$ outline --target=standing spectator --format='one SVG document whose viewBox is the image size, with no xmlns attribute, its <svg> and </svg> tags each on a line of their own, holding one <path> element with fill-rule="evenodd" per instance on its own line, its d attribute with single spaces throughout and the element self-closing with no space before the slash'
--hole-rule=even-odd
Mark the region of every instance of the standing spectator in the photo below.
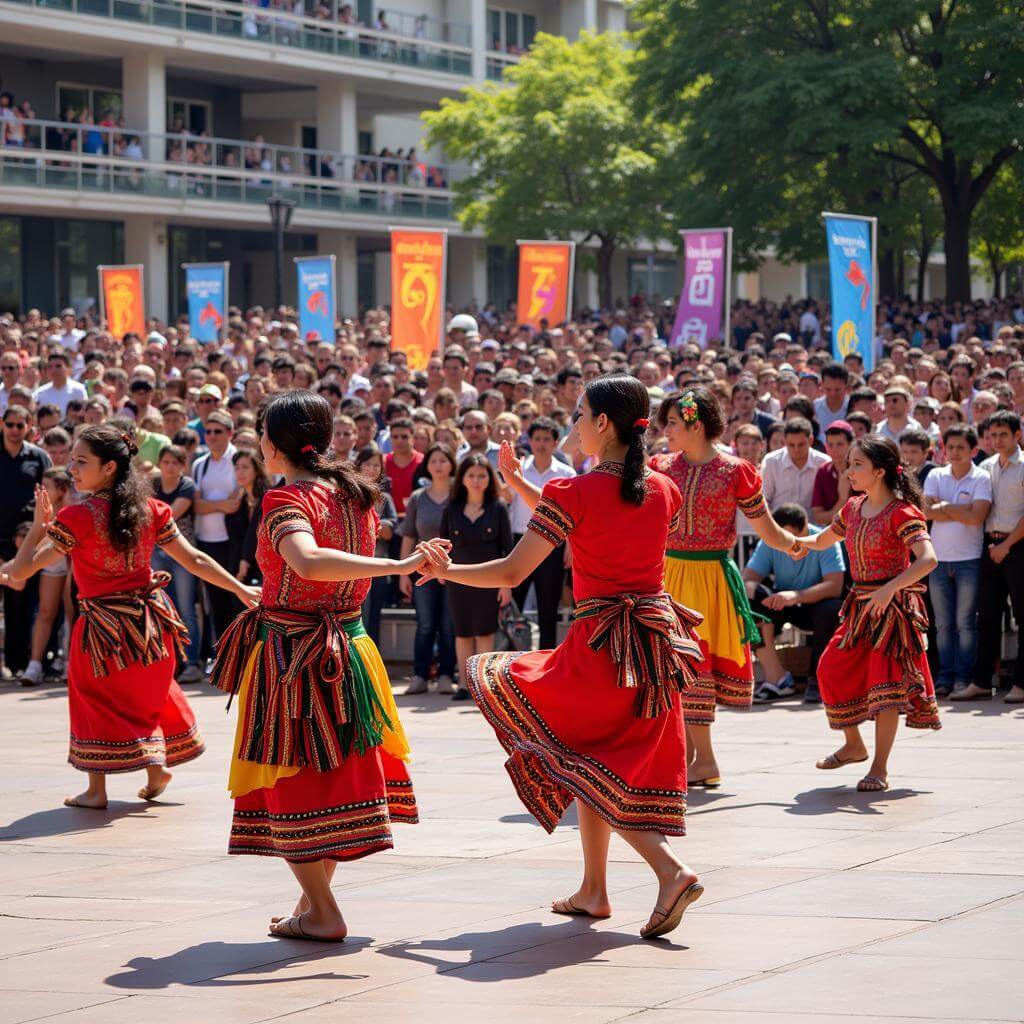
<svg viewBox="0 0 1024 1024">
<path fill-rule="evenodd" d="M 392 450 L 384 458 L 384 471 L 390 483 L 390 492 L 398 515 L 405 515 L 406 503 L 413 489 L 413 484 L 423 461 L 423 455 L 413 448 L 413 421 L 406 416 L 401 416 L 391 421 L 389 429 Z"/>
<path fill-rule="evenodd" d="M 61 344 L 66 350 L 77 352 L 81 340 L 86 333 L 76 327 L 77 319 L 74 309 L 69 307 L 64 309 L 60 315 L 61 331 L 50 336 L 48 341 Z"/>
<path fill-rule="evenodd" d="M 36 485 L 42 482 L 45 471 L 51 467 L 51 460 L 44 450 L 25 440 L 31 425 L 29 412 L 21 406 L 9 405 L 3 416 L 3 444 L 0 453 L 0 493 L 4 494 L 0 507 L 0 558 L 5 562 L 13 558 L 16 552 L 15 538 L 19 525 L 32 519 Z M 31 611 L 38 595 L 38 581 L 34 576 L 22 590 L 4 587 L 5 667 L 11 674 L 20 674 L 25 670 L 30 659 Z"/>
<path fill-rule="evenodd" d="M 850 486 L 847 471 L 847 459 L 854 436 L 853 426 L 842 419 L 833 421 L 825 431 L 825 445 L 830 461 L 820 466 L 816 472 L 812 494 L 812 516 L 815 523 L 822 526 L 829 525 L 850 496 Z"/>
<path fill-rule="evenodd" d="M 756 651 L 765 673 L 765 680 L 752 699 L 761 702 L 792 696 L 796 691 L 792 674 L 784 670 L 775 648 L 775 640 L 786 623 L 811 632 L 810 661 L 812 674 L 837 625 L 844 578 L 844 562 L 839 542 L 823 551 L 813 551 L 804 561 L 794 561 L 787 552 L 778 552 L 761 540 L 742 574 L 753 610 L 768 619 L 759 626 L 764 643 Z M 808 524 L 806 509 L 794 503 L 787 503 L 775 511 L 776 521 L 798 537 L 818 534 L 822 528 Z M 820 703 L 817 684 L 813 676 L 808 681 L 805 697 L 806 703 Z M 764 582 L 770 578 L 771 587 Z"/>
<path fill-rule="evenodd" d="M 262 502 L 264 496 L 273 484 L 264 467 L 263 459 L 257 451 L 247 448 L 237 449 L 232 458 L 240 501 L 237 512 L 227 514 L 225 518 L 231 545 L 229 558 L 226 568 L 239 580 L 247 584 L 257 584 L 262 577 L 256 561 L 257 532 L 262 518 Z M 238 612 L 242 610 L 239 601 Z"/>
<path fill-rule="evenodd" d="M 374 557 L 388 557 L 392 539 L 395 537 L 399 519 L 393 499 L 389 491 L 389 480 L 384 470 L 384 456 L 377 445 L 370 445 L 359 450 L 354 459 L 356 470 L 380 487 L 380 498 L 377 504 L 378 521 Z M 374 578 L 363 604 L 363 616 L 367 632 L 379 646 L 381 614 L 391 587 L 389 576 Z"/>
<path fill-rule="evenodd" d="M 922 487 L 931 472 L 938 467 L 932 457 L 934 453 L 931 436 L 924 429 L 911 427 L 903 431 L 899 439 L 899 445 L 902 461 L 914 471 Z"/>
<path fill-rule="evenodd" d="M 218 409 L 208 414 L 203 424 L 208 453 L 199 457 L 191 468 L 196 490 L 194 502 L 197 547 L 226 569 L 230 561 L 231 545 L 225 516 L 239 511 L 241 499 L 235 476 L 233 461 L 236 450 L 232 443 L 233 421 L 229 413 Z M 205 590 L 212 615 L 214 639 L 222 634 L 235 615 L 236 607 L 232 594 L 222 588 L 206 586 Z"/>
<path fill-rule="evenodd" d="M 341 461 L 349 461 L 355 444 L 355 423 L 350 416 L 342 414 L 334 417 L 331 446 L 333 455 Z"/>
<path fill-rule="evenodd" d="M 976 651 L 979 578 L 984 540 L 983 528 L 992 504 L 992 482 L 989 473 L 973 464 L 978 437 L 972 427 L 955 424 L 942 436 L 948 463 L 929 474 L 924 485 L 925 514 L 932 522 L 930 534 L 939 564 L 929 577 L 939 662 L 936 683 L 936 696 L 947 696 L 967 688 L 973 679 Z"/>
<path fill-rule="evenodd" d="M 775 421 L 773 417 L 757 408 L 758 387 L 752 378 L 741 378 L 732 386 L 731 397 L 732 413 L 729 419 L 729 436 L 734 438 L 736 429 L 743 424 L 752 424 L 760 430 L 762 437 L 767 438 L 768 430 Z"/>
<path fill-rule="evenodd" d="M 0 417 L 6 411 L 11 390 L 18 385 L 21 374 L 21 363 L 17 352 L 5 352 L 0 358 L 0 379 L 2 383 L 0 387 Z"/>
<path fill-rule="evenodd" d="M 1021 439 L 1019 416 L 1008 411 L 998 411 L 988 418 L 987 434 L 995 453 L 980 465 L 991 478 L 992 505 L 985 522 L 985 532 L 980 573 L 980 592 L 978 612 L 978 645 L 972 684 L 952 696 L 959 700 L 989 699 L 992 694 L 992 680 L 996 660 L 1002 648 L 1002 628 L 1008 597 L 1017 623 L 1024 623 L 1024 482 L 1024 458 L 1019 447 Z M 1016 660 L 1011 687 L 1005 699 L 1007 703 L 1024 703 L 1024 652 L 1020 652 Z"/>
<path fill-rule="evenodd" d="M 461 428 L 465 439 L 465 444 L 456 456 L 460 462 L 469 455 L 478 454 L 486 457 L 493 469 L 497 468 L 500 446 L 492 440 L 488 418 L 485 413 L 479 410 L 470 410 L 463 416 Z"/>
<path fill-rule="evenodd" d="M 52 351 L 47 360 L 47 367 L 50 383 L 36 390 L 34 397 L 38 404 L 48 404 L 57 405 L 62 419 L 66 414 L 68 402 L 74 399 L 79 399 L 84 403 L 88 397 L 84 386 L 79 382 L 70 378 L 71 360 L 67 350 L 61 349 Z"/>
<path fill-rule="evenodd" d="M 442 368 L 445 387 L 449 388 L 455 395 L 462 410 L 476 404 L 478 393 L 476 389 L 464 379 L 468 358 L 464 349 L 455 345 L 449 345 L 444 351 Z M 461 318 L 455 317 L 452 323 Z M 471 317 L 464 318 L 473 322 Z M 453 328 L 449 325 L 450 333 Z"/>
<path fill-rule="evenodd" d="M 903 431 L 911 427 L 920 427 L 919 423 L 909 415 L 909 408 L 911 396 L 908 390 L 901 385 L 893 385 L 885 389 L 884 396 L 884 417 L 875 428 L 875 433 L 897 444 Z"/>
<path fill-rule="evenodd" d="M 511 526 L 507 506 L 498 496 L 497 475 L 486 455 L 471 452 L 459 464 L 452 490 L 452 497 L 442 516 L 440 536 L 452 541 L 450 556 L 453 564 L 477 564 L 505 557 L 512 549 Z M 461 681 L 453 700 L 466 700 L 470 696 L 465 686 L 468 657 L 493 650 L 494 636 L 498 626 L 498 610 L 511 600 L 511 589 L 483 590 L 449 582 L 446 586 L 448 601 L 452 614 Z"/>
<path fill-rule="evenodd" d="M 183 447 L 168 444 L 160 453 L 157 462 L 157 471 L 152 484 L 154 497 L 170 506 L 173 518 L 183 538 L 191 544 L 195 542 L 194 501 L 196 490 L 193 480 L 186 473 L 188 457 Z M 188 631 L 189 638 L 184 661 L 176 675 L 178 681 L 184 683 L 199 683 L 204 677 L 199 662 L 201 638 L 196 610 L 196 579 L 185 567 L 181 566 L 157 546 L 153 553 L 152 565 L 155 570 L 171 573 L 171 582 L 168 588 L 172 600 Z"/>
<path fill-rule="evenodd" d="M 524 500 L 517 488 L 518 480 L 524 480 L 540 491 L 550 479 L 576 476 L 575 470 L 553 457 L 559 438 L 559 431 L 555 421 L 539 416 L 530 425 L 528 433 L 531 454 L 519 464 L 517 459 L 509 466 L 511 473 L 501 473 L 514 493 L 510 509 L 513 546 L 526 534 L 528 524 L 533 514 L 533 507 Z M 540 649 L 553 649 L 557 644 L 557 621 L 569 555 L 569 548 L 564 543 L 554 547 L 536 569 L 512 591 L 519 608 L 523 608 L 531 586 L 535 588 Z"/>
<path fill-rule="evenodd" d="M 799 504 L 810 514 L 815 478 L 818 469 L 829 461 L 828 456 L 812 448 L 814 440 L 814 430 L 809 420 L 798 416 L 786 421 L 783 429 L 785 443 L 784 447 L 765 456 L 762 464 L 763 492 L 766 503 L 772 512 L 783 504 L 793 503 Z"/>
<path fill-rule="evenodd" d="M 814 400 L 814 413 L 822 433 L 821 440 L 829 427 L 835 420 L 845 420 L 848 411 L 849 395 L 849 371 L 839 363 L 830 363 L 821 369 L 821 396 Z"/>
<path fill-rule="evenodd" d="M 455 693 L 455 643 L 453 622 L 446 598 L 446 585 L 434 578 L 414 587 L 411 577 L 403 576 L 399 580 L 400 590 L 407 598 L 411 598 L 416 612 L 416 632 L 414 642 L 414 672 L 406 694 L 420 694 L 427 691 L 435 644 L 439 653 L 438 693 Z M 420 542 L 440 537 L 443 516 L 450 499 L 452 483 L 457 467 L 453 448 L 436 442 L 425 454 L 424 463 L 429 482 L 410 496 L 400 530 L 402 537 L 401 557 L 408 557 Z"/>
</svg>

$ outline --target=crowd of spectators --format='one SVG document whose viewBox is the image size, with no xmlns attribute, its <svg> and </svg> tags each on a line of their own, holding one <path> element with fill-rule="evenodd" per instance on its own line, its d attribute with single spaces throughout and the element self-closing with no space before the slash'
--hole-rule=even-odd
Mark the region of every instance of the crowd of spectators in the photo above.
<svg viewBox="0 0 1024 1024">
<path fill-rule="evenodd" d="M 0 558 L 10 558 L 27 523 L 35 484 L 42 482 L 62 500 L 78 500 L 65 469 L 77 429 L 112 419 L 139 437 L 139 466 L 197 544 L 246 581 L 259 579 L 254 549 L 262 495 L 271 484 L 261 464 L 256 427 L 260 403 L 274 391 L 298 387 L 316 389 L 335 409 L 333 453 L 386 485 L 377 550 L 398 555 L 424 538 L 449 536 L 455 561 L 478 561 L 502 555 L 525 530 L 529 512 L 496 473 L 501 441 L 515 445 L 534 484 L 591 468 L 574 443 L 572 415 L 587 380 L 608 372 L 632 373 L 647 387 L 655 406 L 693 383 L 709 387 L 722 404 L 729 425 L 721 444 L 760 467 L 767 501 L 785 526 L 801 534 L 828 524 L 850 495 L 845 459 L 853 439 L 872 431 L 892 439 L 923 484 L 939 566 L 929 581 L 935 628 L 930 652 L 940 694 L 961 700 L 991 697 L 1005 652 L 1007 600 L 1018 623 L 1024 613 L 1024 477 L 1019 416 L 1024 412 L 1024 303 L 1018 298 L 965 304 L 889 302 L 879 309 L 877 362 L 869 372 L 855 353 L 838 363 L 830 353 L 828 308 L 817 300 L 738 302 L 732 312 L 731 345 L 670 345 L 673 308 L 638 294 L 605 312 L 582 311 L 575 321 L 534 331 L 497 306 L 450 314 L 445 349 L 412 370 L 382 308 L 339 321 L 334 339 L 304 339 L 291 308 L 232 310 L 221 341 L 204 345 L 192 339 L 186 319 L 120 339 L 70 309 L 51 319 L 35 311 L 0 317 L 0 489 Z M 465 657 L 494 643 L 494 632 L 523 610 L 536 614 L 540 644 L 553 645 L 568 594 L 568 550 L 558 549 L 516 593 L 496 592 L 468 599 L 456 588 L 382 580 L 371 591 L 365 612 L 371 634 L 379 634 L 382 610 L 413 601 L 417 634 L 412 651 L 391 653 L 413 661 L 412 693 L 430 686 L 465 697 L 457 682 Z M 806 690 L 814 700 L 814 659 L 833 629 L 847 574 L 840 549 L 795 565 L 754 547 L 741 522 L 738 554 L 753 601 L 766 619 L 759 700 L 793 696 L 798 685 L 775 645 L 787 624 L 807 633 L 811 657 Z M 58 601 L 54 583 L 4 590 L 6 672 L 30 684 L 61 668 L 60 622 L 73 614 L 69 581 Z M 191 643 L 182 678 L 200 679 L 216 637 L 237 610 L 224 594 L 204 591 L 178 573 L 172 591 L 189 627 Z M 1006 700 L 1024 703 L 1024 658 L 1015 659 Z M 649 451 L 663 451 L 665 442 L 651 416 Z"/>
</svg>

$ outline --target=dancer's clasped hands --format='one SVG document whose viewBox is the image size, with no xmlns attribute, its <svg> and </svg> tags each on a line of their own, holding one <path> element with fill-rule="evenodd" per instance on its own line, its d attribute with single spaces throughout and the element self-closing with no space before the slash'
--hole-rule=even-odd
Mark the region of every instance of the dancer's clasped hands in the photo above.
<svg viewBox="0 0 1024 1024">
<path fill-rule="evenodd" d="M 398 572 L 402 575 L 406 575 L 416 572 L 423 574 L 420 583 L 425 579 L 441 577 L 450 564 L 450 558 L 451 540 L 435 538 L 420 542 L 409 557 L 400 561 Z"/>
</svg>

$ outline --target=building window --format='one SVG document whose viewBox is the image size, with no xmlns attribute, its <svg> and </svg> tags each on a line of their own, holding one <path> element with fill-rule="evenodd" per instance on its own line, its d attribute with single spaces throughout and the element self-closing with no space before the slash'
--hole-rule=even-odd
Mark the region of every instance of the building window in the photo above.
<svg viewBox="0 0 1024 1024">
<path fill-rule="evenodd" d="M 97 124 L 107 121 L 114 124 L 123 114 L 122 94 L 119 90 L 73 83 L 59 82 L 57 86 L 57 107 L 60 119 L 77 121 L 83 113 L 88 113 Z"/>
<path fill-rule="evenodd" d="M 212 134 L 212 105 L 206 101 L 199 101 L 176 98 L 169 98 L 167 102 L 166 123 L 170 132 L 186 131 L 191 134 L 198 135 L 203 133 Z"/>
<path fill-rule="evenodd" d="M 489 301 L 495 305 L 499 311 L 505 311 L 516 298 L 518 283 L 518 252 L 516 247 L 489 245 L 487 249 L 487 294 Z"/>
<path fill-rule="evenodd" d="M 682 283 L 677 260 L 670 258 L 659 258 L 652 255 L 638 257 L 631 257 L 628 261 L 628 291 L 630 297 L 641 294 L 648 300 L 674 298 L 679 292 Z"/>
<path fill-rule="evenodd" d="M 517 54 L 524 52 L 531 46 L 537 31 L 537 23 L 534 15 L 516 11 L 510 11 L 497 8 L 488 8 L 487 13 L 488 39 L 488 48 L 493 51 Z"/>
<path fill-rule="evenodd" d="M 807 297 L 824 300 L 829 298 L 830 290 L 830 284 L 829 269 L 827 261 L 815 261 L 807 264 L 806 272 L 807 280 Z"/>
</svg>

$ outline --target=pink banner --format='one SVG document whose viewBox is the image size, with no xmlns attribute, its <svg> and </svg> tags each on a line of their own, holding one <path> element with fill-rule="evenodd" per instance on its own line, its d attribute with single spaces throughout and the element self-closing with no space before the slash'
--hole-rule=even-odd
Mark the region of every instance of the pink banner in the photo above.
<svg viewBox="0 0 1024 1024">
<path fill-rule="evenodd" d="M 710 232 L 687 232 L 683 234 L 684 248 L 685 278 L 669 343 L 672 348 L 693 342 L 704 348 L 710 341 L 720 341 L 726 280 L 726 239 L 724 231 Z"/>
</svg>

